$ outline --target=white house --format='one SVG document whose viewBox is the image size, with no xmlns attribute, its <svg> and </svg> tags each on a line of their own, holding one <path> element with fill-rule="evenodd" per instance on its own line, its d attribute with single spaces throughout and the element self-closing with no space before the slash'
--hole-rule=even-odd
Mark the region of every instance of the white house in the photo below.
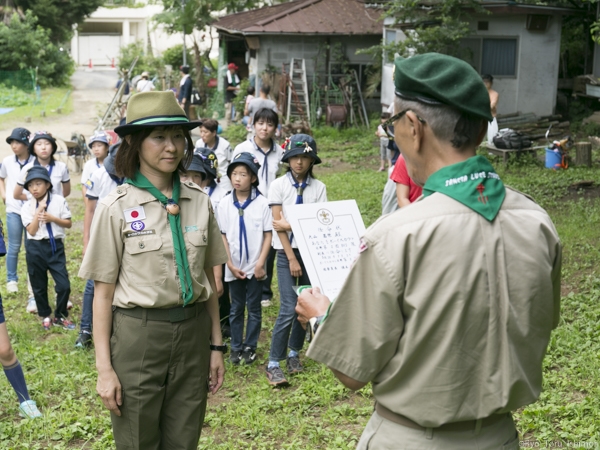
<svg viewBox="0 0 600 450">
<path fill-rule="evenodd" d="M 556 97 L 558 85 L 562 16 L 575 13 L 572 9 L 524 4 L 519 4 L 509 1 L 483 1 L 483 6 L 491 13 L 487 15 L 474 15 L 471 22 L 471 35 L 462 41 L 461 45 L 469 56 L 464 58 L 481 74 L 491 74 L 494 78 L 494 88 L 500 95 L 498 114 L 519 113 L 534 113 L 539 116 L 553 114 L 556 103 Z M 394 88 L 392 80 L 393 61 L 384 61 L 382 75 L 382 109 L 386 109 L 394 97 Z M 384 24 L 384 39 L 388 42 L 403 40 L 404 35 L 399 26 L 393 29 L 393 22 L 388 18 Z"/>
<path fill-rule="evenodd" d="M 162 26 L 153 22 L 153 17 L 163 10 L 162 5 L 150 3 L 146 1 L 144 6 L 131 8 L 127 7 L 100 7 L 80 24 L 71 41 L 71 55 L 77 65 L 88 65 L 91 59 L 92 65 L 105 65 L 118 64 L 118 56 L 120 47 L 138 41 L 144 42 L 144 48 L 150 48 L 154 56 L 158 56 L 167 49 L 183 42 L 182 33 L 168 34 Z M 210 46 L 210 34 L 213 30 L 194 30 L 197 41 L 202 43 L 202 51 Z M 215 32 L 215 44 L 213 48 L 213 53 L 218 54 L 217 36 Z M 186 39 L 186 44 L 190 49 L 193 41 L 189 35 Z"/>
</svg>

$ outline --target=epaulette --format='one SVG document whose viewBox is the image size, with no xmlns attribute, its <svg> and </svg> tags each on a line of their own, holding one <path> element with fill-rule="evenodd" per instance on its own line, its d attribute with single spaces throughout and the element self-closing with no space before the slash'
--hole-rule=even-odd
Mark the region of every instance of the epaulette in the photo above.
<svg viewBox="0 0 600 450">
<path fill-rule="evenodd" d="M 100 201 L 107 206 L 109 206 L 116 202 L 120 198 L 126 195 L 130 186 L 129 184 L 122 184 L 112 191 Z"/>
<path fill-rule="evenodd" d="M 186 181 L 180 184 L 182 184 L 182 185 L 195 190 L 196 191 L 202 192 L 203 194 L 208 195 L 202 188 L 193 182 L 191 181 Z"/>
<path fill-rule="evenodd" d="M 505 185 L 505 188 L 522 195 L 527 198 L 533 202 L 537 205 L 538 204 L 534 198 L 529 195 L 518 190 L 509 186 Z"/>
</svg>

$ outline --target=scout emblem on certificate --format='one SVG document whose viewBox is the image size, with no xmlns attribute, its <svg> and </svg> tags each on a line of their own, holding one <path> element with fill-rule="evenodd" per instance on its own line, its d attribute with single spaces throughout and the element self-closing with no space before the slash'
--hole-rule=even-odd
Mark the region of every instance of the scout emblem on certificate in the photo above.
<svg viewBox="0 0 600 450">
<path fill-rule="evenodd" d="M 360 240 L 366 230 L 355 200 L 345 200 L 333 202 L 290 205 L 283 205 L 284 214 L 292 229 L 294 237 L 306 268 L 312 286 L 320 288 L 322 293 L 332 299 L 337 296 L 349 272 L 353 262 L 359 254 Z"/>
</svg>

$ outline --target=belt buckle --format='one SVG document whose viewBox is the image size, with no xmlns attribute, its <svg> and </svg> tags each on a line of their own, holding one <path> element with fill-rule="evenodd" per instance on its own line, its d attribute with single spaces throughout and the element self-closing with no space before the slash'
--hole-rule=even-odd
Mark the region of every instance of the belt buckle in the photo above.
<svg viewBox="0 0 600 450">
<path fill-rule="evenodd" d="M 175 308 L 169 309 L 169 321 L 173 323 L 176 322 L 184 321 L 185 319 L 185 311 L 183 307 L 179 307 Z"/>
</svg>

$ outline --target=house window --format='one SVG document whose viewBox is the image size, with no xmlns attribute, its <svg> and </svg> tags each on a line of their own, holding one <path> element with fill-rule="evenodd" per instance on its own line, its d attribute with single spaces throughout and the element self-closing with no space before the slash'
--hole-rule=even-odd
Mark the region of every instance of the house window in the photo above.
<svg viewBox="0 0 600 450">
<path fill-rule="evenodd" d="M 515 77 L 517 73 L 517 47 L 518 43 L 516 38 L 469 38 L 463 40 L 461 44 L 462 54 L 459 56 L 469 63 L 481 74 L 490 74 L 494 76 L 500 76 Z"/>
<path fill-rule="evenodd" d="M 397 30 L 385 29 L 384 37 L 385 39 L 385 45 L 393 44 L 398 41 L 397 40 Z M 384 63 L 392 63 L 394 59 L 394 54 L 390 52 L 385 52 L 384 59 Z"/>
</svg>

